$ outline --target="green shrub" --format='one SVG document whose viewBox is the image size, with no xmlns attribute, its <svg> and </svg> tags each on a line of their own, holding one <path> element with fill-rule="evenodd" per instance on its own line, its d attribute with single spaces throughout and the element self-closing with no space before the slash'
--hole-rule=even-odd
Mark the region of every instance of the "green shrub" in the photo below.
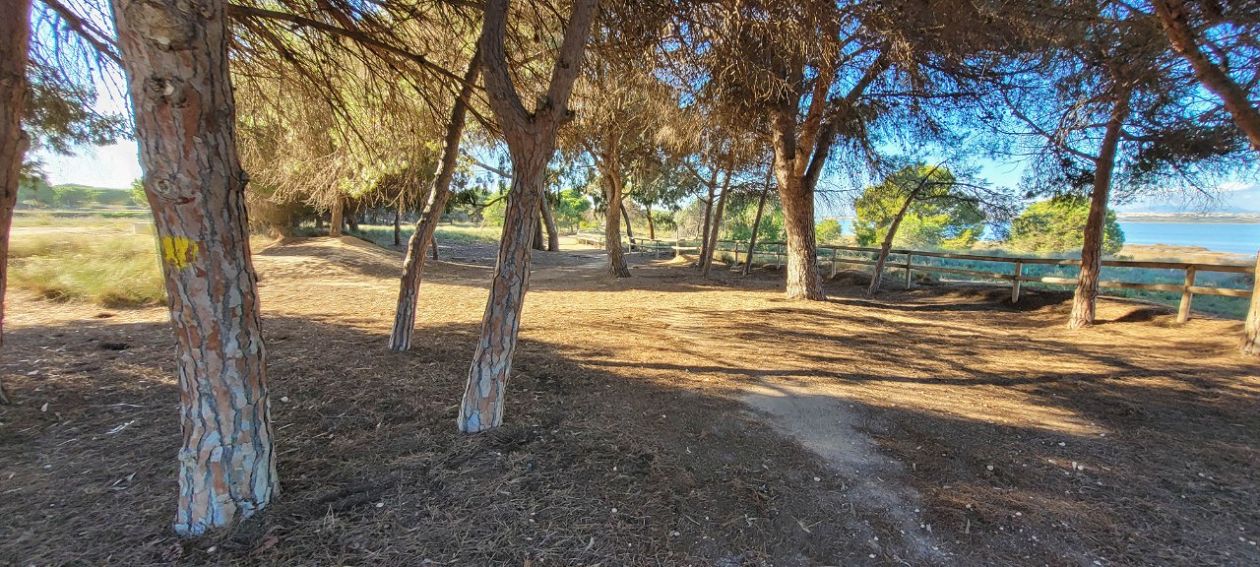
<svg viewBox="0 0 1260 567">
<path fill-rule="evenodd" d="M 1084 230 L 1090 208 L 1089 199 L 1077 196 L 1064 196 L 1041 201 L 1032 204 L 1012 222 L 1008 243 L 1011 248 L 1020 251 L 1042 253 L 1080 252 L 1084 241 Z M 1124 235 L 1113 211 L 1108 210 L 1105 217 L 1103 250 L 1104 254 L 1116 254 L 1124 245 Z"/>
</svg>

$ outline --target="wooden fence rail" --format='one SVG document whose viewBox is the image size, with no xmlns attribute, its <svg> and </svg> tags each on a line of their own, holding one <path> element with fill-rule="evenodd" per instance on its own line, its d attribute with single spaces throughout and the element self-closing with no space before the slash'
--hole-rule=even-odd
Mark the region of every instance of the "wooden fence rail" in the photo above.
<svg viewBox="0 0 1260 567">
<path fill-rule="evenodd" d="M 1074 277 L 1028 275 L 1024 268 L 1029 265 L 1060 266 L 1079 266 L 1079 260 L 1074 259 L 987 255 L 928 251 L 893 248 L 889 255 L 903 257 L 900 262 L 887 262 L 885 270 L 903 270 L 906 288 L 912 287 L 914 271 L 968 276 L 1010 282 L 1012 302 L 1019 302 L 1023 282 L 1075 286 L 1078 280 Z M 1204 272 L 1233 273 L 1256 276 L 1254 267 L 1249 265 L 1217 264 L 1188 262 L 1105 260 L 1101 263 L 1106 267 L 1171 270 L 1181 271 L 1185 274 L 1181 283 L 1150 283 L 1116 280 L 1099 281 L 1100 288 L 1125 289 L 1181 293 L 1177 320 L 1182 323 L 1189 318 L 1194 295 L 1206 295 L 1243 298 L 1251 297 L 1253 290 L 1247 289 L 1196 285 L 1197 275 Z M 873 266 L 877 262 L 872 259 L 839 255 L 843 251 L 878 255 L 880 249 L 875 247 L 819 245 L 819 265 L 828 266 L 833 277 L 841 265 Z M 1011 273 L 941 266 L 913 262 L 915 257 L 985 262 L 1012 265 Z M 653 239 L 636 239 L 635 245 L 640 251 L 680 253 L 699 250 L 699 246 L 684 246 L 684 240 L 668 241 Z M 781 266 L 786 255 L 786 242 L 759 242 L 753 256 L 774 256 L 776 265 Z M 715 252 L 733 255 L 735 263 L 744 263 L 740 256 L 747 256 L 747 242 L 721 240 Z M 603 236 L 578 234 L 578 241 L 603 246 Z M 830 249 L 829 258 L 823 255 Z"/>
</svg>

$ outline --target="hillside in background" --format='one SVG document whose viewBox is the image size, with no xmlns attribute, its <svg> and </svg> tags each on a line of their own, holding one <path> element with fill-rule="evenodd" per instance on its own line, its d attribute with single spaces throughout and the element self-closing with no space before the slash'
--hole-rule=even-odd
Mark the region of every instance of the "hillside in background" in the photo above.
<svg viewBox="0 0 1260 567">
<path fill-rule="evenodd" d="M 20 184 L 18 198 L 18 208 L 29 209 L 86 209 L 109 208 L 140 208 L 140 204 L 133 198 L 131 190 L 126 188 L 97 187 L 79 184 L 70 184 L 50 185 L 36 182 Z"/>
</svg>

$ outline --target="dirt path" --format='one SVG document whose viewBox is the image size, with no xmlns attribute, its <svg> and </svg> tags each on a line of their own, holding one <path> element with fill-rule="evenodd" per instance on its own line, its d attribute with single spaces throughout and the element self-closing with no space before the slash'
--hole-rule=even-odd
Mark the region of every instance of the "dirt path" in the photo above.
<svg viewBox="0 0 1260 567">
<path fill-rule="evenodd" d="M 399 255 L 356 240 L 309 239 L 267 246 L 257 252 L 283 494 L 259 529 L 216 544 L 179 544 L 169 536 L 177 430 L 170 336 L 163 309 L 114 311 L 83 304 L 42 302 L 18 293 L 11 301 L 2 371 L 19 404 L 0 411 L 0 563 L 217 563 L 414 565 L 425 558 L 441 564 L 628 565 L 1104 564 L 1231 565 L 1260 563 L 1260 497 L 1253 476 L 1260 467 L 1260 382 L 1256 365 L 1233 356 L 1239 323 L 1199 318 L 1182 327 L 1163 309 L 1108 300 L 1100 305 L 1101 326 L 1076 333 L 1062 328 L 1068 308 L 1062 298 L 1032 295 L 1018 309 L 1001 303 L 1006 291 L 926 289 L 865 300 L 858 287 L 830 284 L 828 303 L 785 302 L 777 273 L 699 279 L 692 269 L 635 255 L 630 280 L 610 279 L 597 249 L 537 254 L 508 401 L 506 428 L 471 438 L 454 432 L 455 412 L 483 310 L 494 247 L 446 244 L 422 287 L 415 348 L 406 354 L 385 351 L 396 293 Z"/>
</svg>

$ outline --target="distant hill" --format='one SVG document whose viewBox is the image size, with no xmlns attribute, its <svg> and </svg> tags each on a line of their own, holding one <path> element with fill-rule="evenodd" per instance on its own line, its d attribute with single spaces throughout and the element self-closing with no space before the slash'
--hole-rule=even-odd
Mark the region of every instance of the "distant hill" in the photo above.
<svg viewBox="0 0 1260 567">
<path fill-rule="evenodd" d="M 130 208 L 139 207 L 132 198 L 131 190 L 127 188 L 96 187 L 79 184 L 48 185 L 40 183 L 24 184 L 19 187 L 18 203 L 20 207 L 36 209 Z"/>
<path fill-rule="evenodd" d="M 1150 197 L 1116 207 L 1119 213 L 1172 215 L 1181 214 L 1192 215 L 1215 214 L 1260 214 L 1260 185 L 1251 185 L 1243 188 L 1220 192 L 1211 199 L 1196 199 L 1188 200 L 1178 197 L 1166 198 Z"/>
</svg>

